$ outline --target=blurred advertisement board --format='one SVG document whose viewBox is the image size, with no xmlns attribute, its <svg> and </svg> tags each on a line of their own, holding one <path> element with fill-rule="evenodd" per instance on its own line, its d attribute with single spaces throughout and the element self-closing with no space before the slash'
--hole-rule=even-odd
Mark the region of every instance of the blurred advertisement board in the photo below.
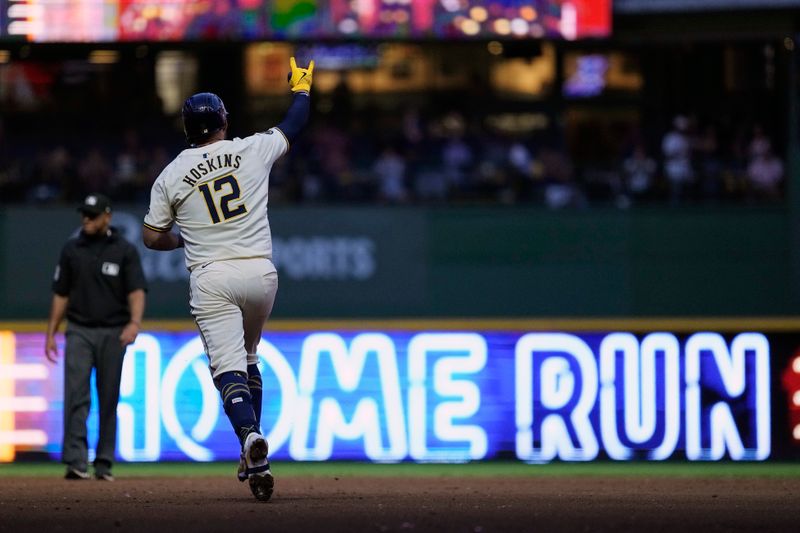
<svg viewBox="0 0 800 533">
<path fill-rule="evenodd" d="M 490 3 L 474 0 L 370 0 L 354 2 L 349 0 L 281 0 L 269 2 L 265 0 L 0 0 L 0 8 L 8 20 L 4 27 L 10 37 L 37 42 L 177 41 L 347 38 L 389 39 L 414 37 L 451 39 L 497 37 L 520 38 L 562 38 L 607 37 L 611 30 L 611 0 L 497 0 Z"/>
<path fill-rule="evenodd" d="M 276 314 L 297 312 L 301 316 L 333 316 L 346 311 L 364 315 L 377 307 L 410 314 L 425 303 L 427 284 L 427 242 L 424 217 L 412 212 L 396 213 L 386 209 L 342 210 L 333 214 L 326 208 L 308 208 L 301 212 L 270 210 L 270 222 L 273 233 L 273 260 L 279 273 L 280 285 Z M 46 314 L 52 295 L 50 285 L 60 251 L 67 239 L 77 234 L 79 219 L 74 209 L 47 210 L 22 208 L 3 218 L 4 226 L 0 226 L 0 255 L 3 259 L 0 275 L 0 316 L 6 319 L 37 318 Z M 189 275 L 182 250 L 163 252 L 147 249 L 142 242 L 142 217 L 146 207 L 137 206 L 130 209 L 120 208 L 114 211 L 112 223 L 138 250 L 149 286 L 147 306 L 148 317 L 187 317 Z M 31 247 L 17 241 L 23 235 L 15 235 L 17 224 L 28 225 L 38 238 L 37 246 Z"/>
<path fill-rule="evenodd" d="M 704 0 L 700 1 L 694 0 L 614 0 L 614 11 L 618 13 L 636 13 L 678 11 L 704 11 L 738 9 L 796 8 L 800 6 L 800 0 Z"/>
<path fill-rule="evenodd" d="M 554 217 L 548 210 L 468 207 L 388 208 L 381 206 L 278 206 L 270 208 L 275 263 L 279 271 L 280 287 L 273 316 L 277 318 L 488 317 L 795 316 L 796 278 L 791 275 L 790 227 L 784 208 L 739 210 L 720 207 L 678 213 L 669 208 L 626 212 L 597 210 L 578 213 L 573 217 Z M 25 206 L 0 209 L 0 320 L 45 319 L 50 305 L 52 277 L 63 243 L 78 230 L 80 219 L 74 208 Z M 146 205 L 116 205 L 112 222 L 139 249 L 148 283 L 147 318 L 188 318 L 188 276 L 182 252 L 157 252 L 142 246 L 141 225 Z"/>
<path fill-rule="evenodd" d="M 619 460 L 760 461 L 792 454 L 792 427 L 800 366 L 794 355 L 800 336 L 776 338 L 755 332 L 724 334 L 709 331 L 680 335 L 662 331 L 636 335 L 623 331 L 580 333 L 561 331 L 470 330 L 446 331 L 421 327 L 411 329 L 307 330 L 267 332 L 258 349 L 265 390 L 262 424 L 275 459 L 305 461 L 341 459 L 383 462 L 458 462 L 508 457 L 524 462 Z M 201 340 L 191 331 L 142 333 L 125 356 L 118 414 L 118 458 L 123 461 L 205 461 L 238 459 L 239 448 L 209 374 Z M 0 338 L 0 461 L 13 461 L 21 452 L 39 452 L 58 460 L 62 435 L 62 363 L 53 367 L 43 358 L 44 335 L 3 331 Z M 89 443 L 96 442 L 97 428 L 94 411 L 90 419 Z"/>
</svg>

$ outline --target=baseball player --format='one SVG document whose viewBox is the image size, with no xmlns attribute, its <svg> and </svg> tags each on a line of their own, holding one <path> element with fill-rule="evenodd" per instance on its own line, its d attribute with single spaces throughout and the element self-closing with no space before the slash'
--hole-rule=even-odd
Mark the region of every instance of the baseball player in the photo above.
<svg viewBox="0 0 800 533">
<path fill-rule="evenodd" d="M 248 480 L 252 492 L 258 500 L 266 501 L 272 496 L 274 480 L 268 459 L 268 443 L 260 431 L 262 384 L 256 351 L 264 324 L 272 309 L 278 285 L 277 273 L 272 261 L 271 234 L 267 216 L 269 176 L 273 163 L 284 154 L 307 121 L 314 62 L 300 69 L 292 56 L 290 63 L 289 85 L 294 97 L 284 120 L 277 126 L 244 138 L 225 139 L 229 116 L 221 99 L 213 93 L 197 93 L 185 101 L 182 113 L 185 134 L 190 147 L 181 152 L 161 173 L 152 186 L 149 209 L 144 219 L 143 240 L 147 247 L 158 251 L 184 247 L 186 264 L 190 272 L 190 309 L 199 329 L 215 384 L 220 392 L 225 411 L 241 443 L 241 458 L 238 476 L 240 481 Z M 180 232 L 170 231 L 176 222 Z"/>
</svg>

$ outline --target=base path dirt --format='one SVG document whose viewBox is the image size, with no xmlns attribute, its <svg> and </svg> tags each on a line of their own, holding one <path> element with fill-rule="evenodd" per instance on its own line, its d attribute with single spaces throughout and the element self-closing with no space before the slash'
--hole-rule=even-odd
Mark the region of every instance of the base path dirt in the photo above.
<svg viewBox="0 0 800 533">
<path fill-rule="evenodd" d="M 132 477 L 111 482 L 12 477 L 0 479 L 0 532 L 46 531 L 119 531 L 193 533 L 200 531 L 251 533 L 258 531 L 401 531 L 405 532 L 436 531 L 488 532 L 501 531 L 746 531 L 800 531 L 800 478 L 758 478 L 526 477 L 496 478 L 474 477 L 341 477 L 278 477 L 273 499 L 266 503 L 254 501 L 245 483 L 217 477 L 157 478 Z"/>
</svg>

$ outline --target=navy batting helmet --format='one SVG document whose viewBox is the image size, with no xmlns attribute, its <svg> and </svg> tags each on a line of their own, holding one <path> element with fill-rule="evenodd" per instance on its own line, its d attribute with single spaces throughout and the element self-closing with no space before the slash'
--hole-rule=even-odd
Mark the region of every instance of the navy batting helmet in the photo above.
<svg viewBox="0 0 800 533">
<path fill-rule="evenodd" d="M 207 92 L 192 95 L 185 100 L 182 110 L 182 115 L 185 135 L 189 144 L 196 145 L 206 140 L 213 134 L 226 127 L 228 115 L 223 102 L 217 95 Z"/>
</svg>

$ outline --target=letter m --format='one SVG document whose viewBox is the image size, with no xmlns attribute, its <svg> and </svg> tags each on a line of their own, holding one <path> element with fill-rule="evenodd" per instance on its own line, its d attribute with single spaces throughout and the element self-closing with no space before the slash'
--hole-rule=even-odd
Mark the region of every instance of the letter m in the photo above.
<svg viewBox="0 0 800 533">
<path fill-rule="evenodd" d="M 290 454 L 296 460 L 325 460 L 331 457 L 335 438 L 352 441 L 363 438 L 365 456 L 374 461 L 400 461 L 407 455 L 407 438 L 394 342 L 387 335 L 376 333 L 363 333 L 352 339 L 349 349 L 342 337 L 334 333 L 317 333 L 308 336 L 302 345 L 295 423 L 290 442 Z M 320 361 L 324 355 L 330 356 L 337 389 L 319 387 L 320 377 L 319 373 Z M 340 392 L 346 393 L 363 392 L 355 402 L 352 417 L 348 420 L 343 412 Z M 377 356 L 378 376 L 366 376 L 373 379 L 362 380 L 368 355 L 373 353 Z M 377 392 L 370 392 L 366 386 L 359 388 L 362 382 L 377 381 Z M 389 443 L 382 442 L 381 428 L 385 427 Z M 312 424 L 316 424 L 315 434 L 311 434 Z M 383 407 L 380 413 L 378 398 Z"/>
</svg>

